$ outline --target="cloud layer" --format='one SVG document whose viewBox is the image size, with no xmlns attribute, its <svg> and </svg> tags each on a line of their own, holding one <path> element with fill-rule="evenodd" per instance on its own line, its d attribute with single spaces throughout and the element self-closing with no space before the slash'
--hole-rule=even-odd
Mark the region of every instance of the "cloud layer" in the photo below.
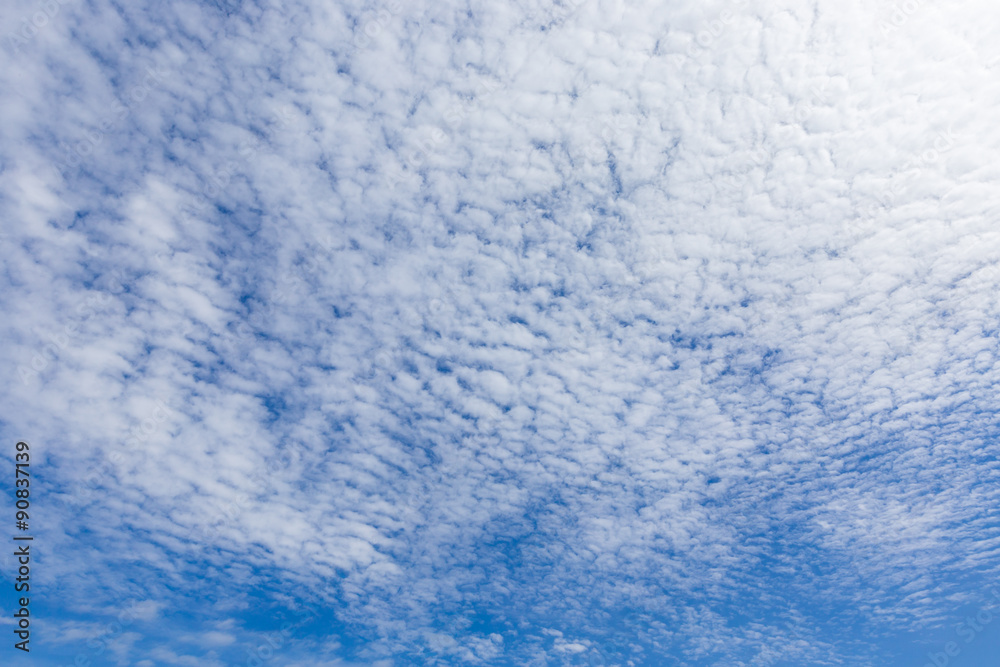
<svg viewBox="0 0 1000 667">
<path fill-rule="evenodd" d="M 40 652 L 57 664 L 81 654 L 98 664 L 173 665 L 507 664 L 850 665 L 918 664 L 945 642 L 966 608 L 988 607 L 998 573 L 996 403 L 1000 269 L 997 193 L 998 14 L 990 4 L 781 2 L 637 3 L 590 1 L 459 4 L 244 2 L 128 7 L 100 1 L 50 3 L 38 11 L 6 6 L 0 118 L 0 205 L 4 222 L 3 439 L 30 441 L 37 456 L 41 588 L 47 592 Z"/>
</svg>

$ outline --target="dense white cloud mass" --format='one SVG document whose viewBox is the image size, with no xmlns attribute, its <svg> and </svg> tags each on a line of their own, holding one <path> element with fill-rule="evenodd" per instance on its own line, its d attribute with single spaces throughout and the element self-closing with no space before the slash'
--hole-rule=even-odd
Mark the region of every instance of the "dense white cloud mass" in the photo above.
<svg viewBox="0 0 1000 667">
<path fill-rule="evenodd" d="M 338 664 L 917 665 L 946 644 L 967 609 L 990 608 L 989 585 L 1000 585 L 997 440 L 1000 321 L 999 133 L 1000 13 L 992 3 L 769 1 L 659 3 L 586 0 L 479 3 L 175 1 L 148 7 L 94 0 L 1 7 L 0 208 L 3 219 L 3 441 L 32 443 L 38 520 L 41 656 L 119 665 Z M 280 613 L 301 614 L 317 610 L 280 637 Z M 987 650 L 985 634 L 960 650 Z"/>
</svg>

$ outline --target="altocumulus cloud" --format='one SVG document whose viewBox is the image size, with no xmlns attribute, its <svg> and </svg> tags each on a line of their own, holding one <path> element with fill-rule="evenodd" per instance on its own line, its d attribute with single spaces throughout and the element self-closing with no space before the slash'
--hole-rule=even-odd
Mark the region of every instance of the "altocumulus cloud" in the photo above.
<svg viewBox="0 0 1000 667">
<path fill-rule="evenodd" d="M 523 0 L 515 3 L 176 1 L 151 5 L 72 0 L 2 6 L 0 168 L 3 443 L 32 443 L 37 544 L 36 664 L 193 665 L 863 665 L 986 664 L 996 635 L 954 626 L 997 607 L 987 589 L 1000 586 L 997 359 L 1000 336 L 998 196 L 999 11 L 990 3 L 775 1 L 652 2 Z"/>
</svg>

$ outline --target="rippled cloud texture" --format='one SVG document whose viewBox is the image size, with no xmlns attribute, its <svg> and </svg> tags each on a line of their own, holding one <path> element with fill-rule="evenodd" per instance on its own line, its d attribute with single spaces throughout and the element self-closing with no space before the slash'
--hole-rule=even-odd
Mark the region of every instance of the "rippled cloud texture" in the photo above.
<svg viewBox="0 0 1000 667">
<path fill-rule="evenodd" d="M 775 1 L 258 2 L 56 0 L 0 6 L 0 212 L 3 222 L 1 436 L 6 457 L 18 438 L 32 443 L 37 547 L 33 664 L 42 665 L 459 665 L 986 665 L 1000 650 L 1000 471 L 997 460 L 1000 317 L 1000 125 L 1000 13 L 994 3 Z M 6 596 L 1 637 L 13 628 Z"/>
</svg>

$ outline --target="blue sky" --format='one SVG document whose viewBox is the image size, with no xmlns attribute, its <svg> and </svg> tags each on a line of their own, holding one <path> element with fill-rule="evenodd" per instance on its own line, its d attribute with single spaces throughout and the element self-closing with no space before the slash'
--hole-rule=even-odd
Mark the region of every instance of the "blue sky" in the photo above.
<svg viewBox="0 0 1000 667">
<path fill-rule="evenodd" d="M 1000 655 L 1000 467 L 997 460 L 1000 303 L 997 106 L 1000 101 L 1000 12 L 990 3 L 786 1 L 636 2 L 585 0 L 477 3 L 182 1 L 143 6 L 95 0 L 55 0 L 0 6 L 0 215 L 2 221 L 0 443 L 30 442 L 33 456 L 33 664 L 138 666 L 647 665 L 982 667 Z M 3 557 L 2 625 L 13 630 L 12 556 Z M 7 639 L 0 652 L 25 662 Z M 12 474 L 1 481 L 12 508 Z"/>
</svg>

